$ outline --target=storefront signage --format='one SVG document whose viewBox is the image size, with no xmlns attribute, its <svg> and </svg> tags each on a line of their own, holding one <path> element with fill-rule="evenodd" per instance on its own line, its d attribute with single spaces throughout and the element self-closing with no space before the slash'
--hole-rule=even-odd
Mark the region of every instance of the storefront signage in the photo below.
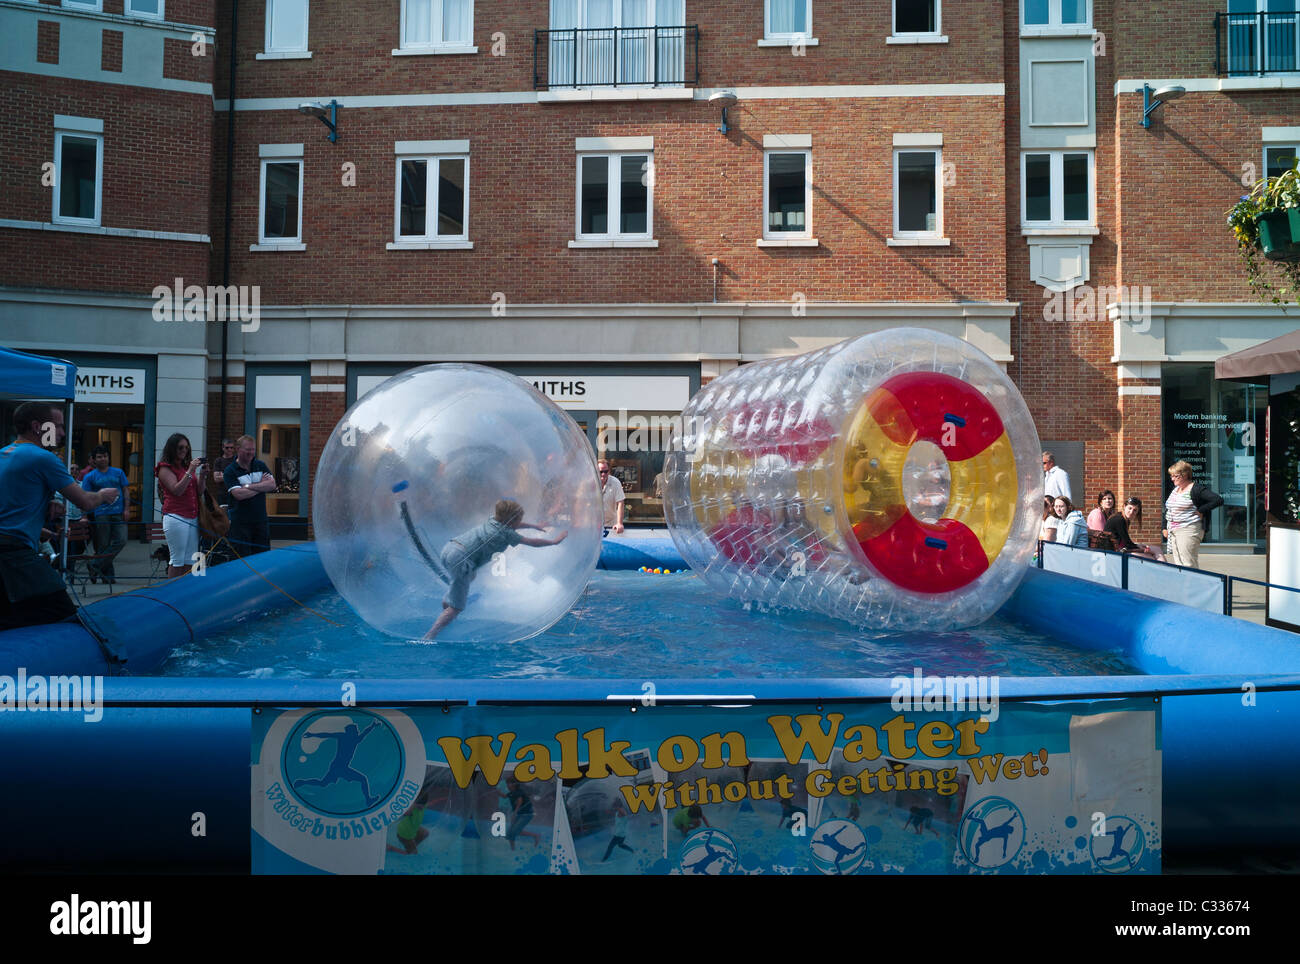
<svg viewBox="0 0 1300 964">
<path fill-rule="evenodd" d="M 575 376 L 558 373 L 553 375 L 535 375 L 523 376 L 536 388 L 562 408 L 569 410 L 603 410 L 618 409 L 652 411 L 680 411 L 690 399 L 690 379 L 686 376 Z"/>
<path fill-rule="evenodd" d="M 146 370 L 80 367 L 76 373 L 75 401 L 79 403 L 112 404 L 144 404 Z"/>
</svg>

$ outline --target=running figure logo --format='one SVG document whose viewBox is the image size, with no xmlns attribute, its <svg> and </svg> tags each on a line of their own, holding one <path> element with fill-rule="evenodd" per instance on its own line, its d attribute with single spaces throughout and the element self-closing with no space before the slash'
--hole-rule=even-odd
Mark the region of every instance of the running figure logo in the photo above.
<svg viewBox="0 0 1300 964">
<path fill-rule="evenodd" d="M 833 819 L 820 824 L 813 833 L 810 846 L 814 866 L 825 875 L 845 875 L 855 873 L 864 862 L 867 854 L 867 843 L 862 830 L 854 823 L 841 819 Z"/>
<path fill-rule="evenodd" d="M 706 828 L 693 833 L 683 844 L 679 856 L 679 865 L 683 874 L 692 875 L 725 875 L 734 872 L 738 862 L 738 850 L 732 838 L 718 829 Z"/>
<path fill-rule="evenodd" d="M 1025 840 L 1025 823 L 1023 815 L 1015 804 L 1003 797 L 986 797 L 971 807 L 963 818 L 959 832 L 959 841 L 963 854 L 969 862 L 977 867 L 991 869 L 1011 862 L 1018 854 Z"/>
<path fill-rule="evenodd" d="M 282 764 L 286 780 L 296 796 L 314 810 L 331 815 L 346 816 L 373 810 L 388 798 L 396 787 L 404 765 L 401 742 L 389 723 L 381 717 L 362 711 L 327 711 L 306 715 L 294 728 L 286 741 Z"/>
<path fill-rule="evenodd" d="M 1140 826 L 1131 819 L 1123 816 L 1111 816 L 1106 819 L 1104 833 L 1090 837 L 1091 856 L 1098 867 L 1107 873 L 1118 874 L 1127 873 L 1139 865 L 1145 853 L 1145 837 Z"/>
</svg>

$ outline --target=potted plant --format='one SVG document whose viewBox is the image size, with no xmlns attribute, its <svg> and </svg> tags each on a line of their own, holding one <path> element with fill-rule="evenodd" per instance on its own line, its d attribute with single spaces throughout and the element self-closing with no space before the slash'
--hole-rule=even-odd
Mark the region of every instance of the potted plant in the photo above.
<svg viewBox="0 0 1300 964">
<path fill-rule="evenodd" d="M 1229 212 L 1227 222 L 1236 239 L 1239 253 L 1246 266 L 1248 281 L 1253 291 L 1262 299 L 1266 298 L 1277 304 L 1281 303 L 1280 295 L 1292 295 L 1300 305 L 1300 158 L 1294 166 L 1275 177 L 1267 177 L 1257 182 L 1249 195 L 1243 196 Z M 1278 291 L 1263 274 L 1261 258 L 1276 263 L 1289 286 Z"/>
</svg>

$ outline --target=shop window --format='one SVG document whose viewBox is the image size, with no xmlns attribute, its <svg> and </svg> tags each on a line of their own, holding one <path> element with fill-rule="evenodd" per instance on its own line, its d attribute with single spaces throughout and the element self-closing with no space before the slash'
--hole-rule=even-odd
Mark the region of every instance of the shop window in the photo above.
<svg viewBox="0 0 1300 964">
<path fill-rule="evenodd" d="M 98 227 L 101 221 L 103 152 L 103 120 L 56 116 L 55 153 L 57 166 L 53 195 L 53 222 L 58 223 Z"/>
<path fill-rule="evenodd" d="M 680 413 L 655 412 L 600 411 L 597 421 L 597 456 L 610 462 L 611 471 L 622 483 L 626 499 L 624 513 L 624 522 L 658 525 L 664 525 L 662 474 L 666 452 L 675 426 L 680 423 Z"/>
<path fill-rule="evenodd" d="M 276 491 L 267 495 L 267 514 L 272 517 L 295 517 L 301 515 L 299 482 L 301 447 L 301 413 L 295 410 L 259 409 L 257 415 L 257 430 L 255 438 L 258 446 L 257 458 L 261 459 L 273 473 L 277 483 Z"/>
</svg>

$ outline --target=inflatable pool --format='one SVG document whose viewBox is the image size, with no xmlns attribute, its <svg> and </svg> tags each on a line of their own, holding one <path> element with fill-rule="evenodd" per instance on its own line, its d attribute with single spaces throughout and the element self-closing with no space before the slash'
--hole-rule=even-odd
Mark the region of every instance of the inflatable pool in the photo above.
<svg viewBox="0 0 1300 964">
<path fill-rule="evenodd" d="M 7 826 L 24 828 L 7 839 L 3 860 L 8 866 L 121 870 L 248 871 L 250 864 L 250 744 L 256 715 L 280 707 L 338 707 L 341 698 L 338 679 L 149 678 L 169 653 L 253 613 L 287 609 L 328 582 L 310 543 L 209 570 L 206 576 L 118 596 L 86 608 L 86 618 L 106 642 L 76 625 L 44 627 L 0 633 L 0 674 L 104 676 L 99 720 L 78 713 L 0 712 L 0 750 L 17 779 L 0 804 Z M 1293 803 L 1300 791 L 1300 755 L 1292 735 L 1300 715 L 1300 652 L 1289 634 L 1032 569 L 999 615 L 1081 650 L 1116 650 L 1144 675 L 1002 678 L 1000 698 L 1004 704 L 1144 700 L 1162 707 L 1163 845 L 1166 854 L 1220 848 L 1300 845 Z M 355 706 L 362 707 L 575 706 L 635 703 L 644 683 L 632 665 L 620 679 L 355 679 Z M 683 704 L 851 706 L 887 703 L 893 694 L 888 678 L 774 679 L 660 679 L 658 700 Z M 674 568 L 681 559 L 657 558 L 655 541 L 606 540 L 605 565 L 636 569 L 648 558 Z"/>
</svg>

